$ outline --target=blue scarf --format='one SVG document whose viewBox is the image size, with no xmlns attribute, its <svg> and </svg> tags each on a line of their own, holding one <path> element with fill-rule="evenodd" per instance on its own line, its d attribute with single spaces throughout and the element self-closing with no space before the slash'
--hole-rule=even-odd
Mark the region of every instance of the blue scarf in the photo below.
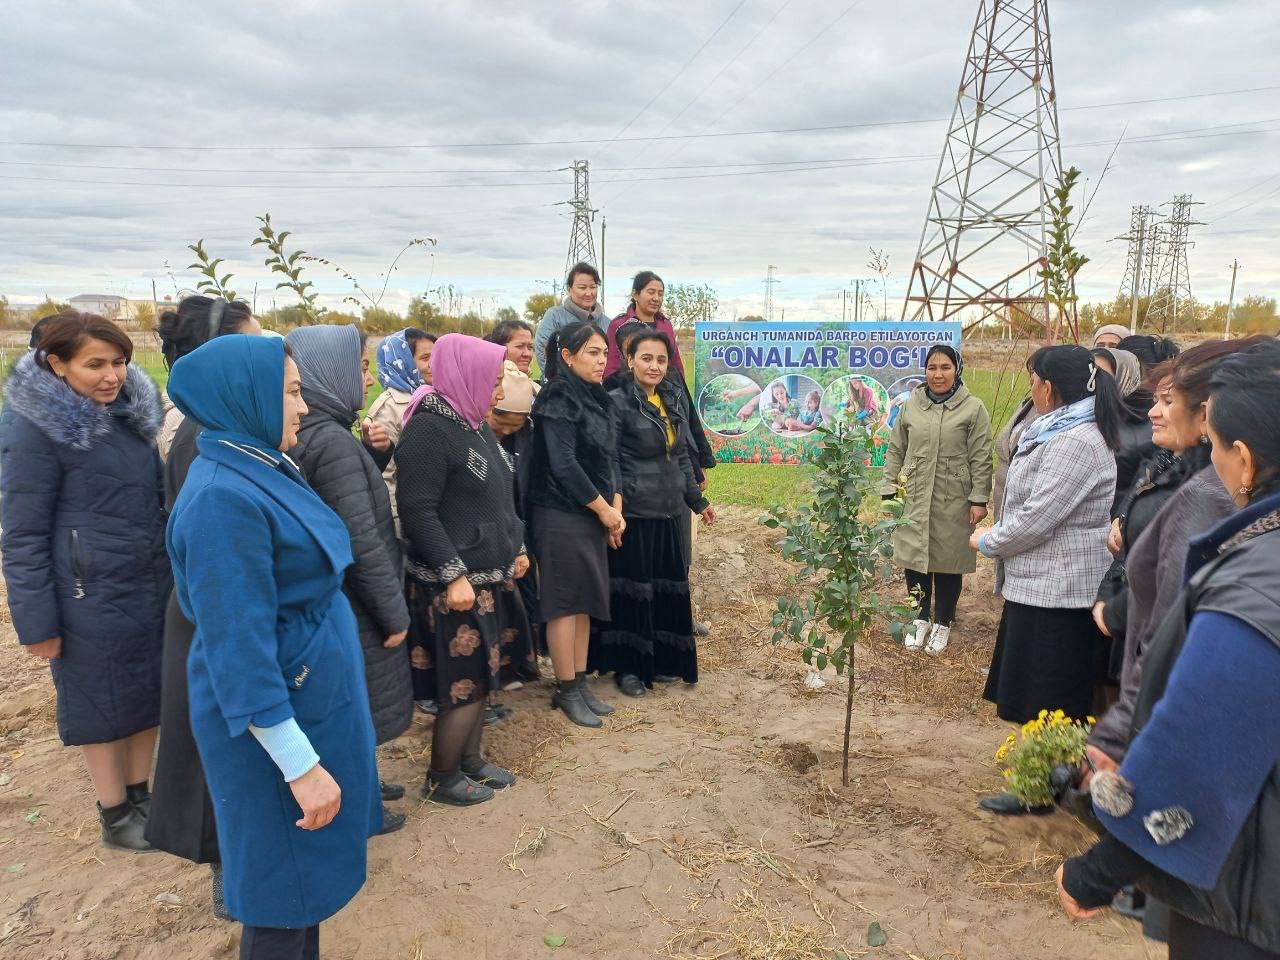
<svg viewBox="0 0 1280 960">
<path fill-rule="evenodd" d="M 413 351 L 407 341 L 404 329 L 383 338 L 377 350 L 377 378 L 384 389 L 392 389 L 411 394 L 424 384 L 420 371 L 416 367 Z"/>
<path fill-rule="evenodd" d="M 1019 454 L 1038 444 L 1046 443 L 1055 436 L 1080 424 L 1096 422 L 1095 399 L 1092 395 L 1069 405 L 1054 410 L 1039 417 L 1030 424 L 1021 436 L 1018 446 Z"/>
<path fill-rule="evenodd" d="M 364 384 L 359 330 L 353 325 L 316 325 L 296 328 L 285 337 L 300 371 L 304 389 L 328 401 L 343 411 L 360 410 L 364 405 Z"/>
</svg>

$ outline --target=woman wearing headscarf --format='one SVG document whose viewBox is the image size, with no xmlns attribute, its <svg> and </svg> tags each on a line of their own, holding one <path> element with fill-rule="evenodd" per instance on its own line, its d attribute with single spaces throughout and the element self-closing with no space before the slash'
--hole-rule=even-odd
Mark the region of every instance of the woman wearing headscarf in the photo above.
<svg viewBox="0 0 1280 960">
<path fill-rule="evenodd" d="M 403 427 L 405 413 L 415 391 L 430 381 L 430 359 L 436 338 L 432 335 L 416 328 L 407 328 L 384 337 L 378 346 L 377 357 L 377 378 L 383 390 L 370 405 L 364 422 L 380 424 L 392 445 L 398 443 Z M 386 463 L 382 474 L 388 490 L 393 520 L 398 524 L 396 493 L 396 465 L 393 457 Z"/>
<path fill-rule="evenodd" d="M 1169 960 L 1276 960 L 1280 955 L 1280 723 L 1274 696 L 1280 681 L 1280 436 L 1274 413 L 1280 402 L 1280 344 L 1269 340 L 1224 360 L 1212 376 L 1207 418 L 1214 470 L 1239 511 L 1190 542 L 1181 594 L 1162 619 L 1146 651 L 1125 754 L 1119 769 L 1095 772 L 1090 787 L 1094 810 L 1106 833 L 1086 854 L 1068 859 L 1057 872 L 1059 899 L 1072 919 L 1086 919 L 1111 902 L 1118 888 L 1133 882 L 1169 906 Z"/>
<path fill-rule="evenodd" d="M 297 443 L 290 453 L 314 491 L 340 517 L 350 536 L 353 562 L 344 574 L 343 587 L 355 616 L 364 657 L 364 676 L 378 746 L 402 736 L 412 722 L 413 698 L 407 651 L 402 645 L 410 625 L 404 594 L 402 556 L 394 527 L 387 487 L 377 465 L 352 430 L 372 379 L 363 366 L 363 336 L 356 326 L 315 325 L 297 328 L 285 337 L 302 378 L 302 395 L 309 411 L 301 420 Z M 405 815 L 387 810 L 383 816 L 383 833 L 394 832 L 405 824 Z M 405 791 L 400 784 L 382 783 L 383 800 L 398 800 Z"/>
<path fill-rule="evenodd" d="M 1127 326 L 1120 324 L 1106 324 L 1095 331 L 1092 344 L 1093 348 L 1113 348 L 1118 346 L 1122 340 L 1129 336 L 1130 332 Z"/>
<path fill-rule="evenodd" d="M 936 344 L 927 351 L 925 382 L 914 389 L 895 421 L 886 458 L 882 493 L 887 499 L 898 496 L 900 475 L 905 473 L 903 518 L 909 522 L 894 531 L 894 560 L 904 567 L 908 589 L 918 603 L 916 620 L 905 636 L 905 647 L 937 655 L 946 649 L 965 575 L 976 570 L 976 557 L 967 544 L 974 529 L 986 516 L 992 476 L 992 447 L 990 417 L 984 405 L 963 383 L 963 365 L 960 356 L 950 345 Z"/>
<path fill-rule="evenodd" d="M 165 612 L 164 651 L 161 693 L 161 728 L 145 837 L 152 846 L 195 863 L 209 863 L 212 871 L 212 909 L 215 916 L 228 920 L 222 893 L 222 881 L 215 820 L 196 743 L 191 730 L 187 678 L 187 664 L 195 629 L 180 607 L 175 590 L 170 592 Z M 182 300 L 176 310 L 162 313 L 157 329 L 166 366 L 169 370 L 180 359 L 215 337 L 236 334 L 260 335 L 263 330 L 246 303 L 193 295 Z M 169 401 L 165 394 L 161 402 L 168 405 L 159 443 L 163 459 L 166 509 L 172 511 L 189 470 L 198 455 L 197 442 L 201 427 Z"/>
<path fill-rule="evenodd" d="M 1118 441 L 1119 399 L 1113 377 L 1098 368 L 1087 348 L 1064 345 L 1039 349 L 1028 361 L 1032 397 L 1039 416 L 1023 433 L 1010 467 L 1004 515 L 989 531 L 973 533 L 969 545 L 996 561 L 996 589 L 1006 601 L 983 697 L 996 704 L 999 718 L 1021 724 L 1037 716 L 1040 710 L 1062 709 L 1067 715 L 1081 720 L 1091 712 L 1094 684 L 1107 648 L 1091 617 L 1097 586 L 1111 563 L 1106 545 L 1115 480 L 1114 448 Z M 982 800 L 984 808 L 1007 815 L 1025 812 L 1012 793 Z"/>
<path fill-rule="evenodd" d="M 355 618 L 342 588 L 343 574 L 352 561 L 350 536 L 339 517 L 320 499 L 282 450 L 294 447 L 305 407 L 298 370 L 282 339 L 232 335 L 209 342 L 176 362 L 168 383 L 170 396 L 185 416 L 200 424 L 199 451 L 168 522 L 168 545 L 179 603 L 196 626 L 188 667 L 191 722 L 205 770 L 216 818 L 228 912 L 245 926 L 240 947 L 241 960 L 292 960 L 319 956 L 319 923 L 341 909 L 365 883 L 367 840 L 382 827 L 373 734 Z"/>
<path fill-rule="evenodd" d="M 1111 374 L 1115 380 L 1121 399 L 1120 446 L 1116 453 L 1117 475 L 1117 487 L 1112 516 L 1129 493 L 1140 468 L 1156 454 L 1156 447 L 1152 440 L 1152 425 L 1148 415 L 1151 408 L 1153 393 L 1143 386 L 1143 369 L 1138 357 L 1126 350 L 1106 348 L 1091 351 L 1100 368 Z"/>
<path fill-rule="evenodd" d="M 558 685 L 551 703 L 578 726 L 602 727 L 601 717 L 615 712 L 613 707 L 596 697 L 586 682 L 591 620 L 610 620 L 609 543 L 617 544 L 626 527 L 617 474 L 617 433 L 612 402 L 602 383 L 608 349 L 602 332 L 590 323 L 580 323 L 556 332 L 543 359 L 548 379 L 532 408 L 536 424 L 530 492 L 530 524 L 541 575 L 538 619 L 546 624 L 545 633 Z"/>
<path fill-rule="evenodd" d="M 481 747 L 485 706 L 489 692 L 498 690 L 504 630 L 516 628 L 503 621 L 502 594 L 514 595 L 514 580 L 527 572 L 522 525 L 515 513 L 511 464 L 484 418 L 502 398 L 501 382 L 505 352 L 502 346 L 459 334 L 448 334 L 438 340 L 433 357 L 433 384 L 416 390 L 396 454 L 399 475 L 398 492 L 402 531 L 407 544 L 415 666 L 433 668 L 438 713 L 433 726 L 431 761 L 422 795 L 437 802 L 464 807 L 491 799 L 495 789 L 513 785 L 514 775 L 483 758 Z"/>
</svg>

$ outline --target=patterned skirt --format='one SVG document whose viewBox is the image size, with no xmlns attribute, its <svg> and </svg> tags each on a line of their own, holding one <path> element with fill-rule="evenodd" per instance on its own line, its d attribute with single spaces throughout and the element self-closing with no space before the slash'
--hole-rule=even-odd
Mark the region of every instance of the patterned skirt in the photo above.
<svg viewBox="0 0 1280 960">
<path fill-rule="evenodd" d="M 406 580 L 406 591 L 411 620 L 409 641 L 415 700 L 434 699 L 441 711 L 484 700 L 489 692 L 498 690 L 504 682 L 538 675 L 527 616 L 513 581 L 474 587 L 476 600 L 471 610 L 462 611 L 449 610 L 444 585 L 423 583 L 410 576 Z"/>
</svg>

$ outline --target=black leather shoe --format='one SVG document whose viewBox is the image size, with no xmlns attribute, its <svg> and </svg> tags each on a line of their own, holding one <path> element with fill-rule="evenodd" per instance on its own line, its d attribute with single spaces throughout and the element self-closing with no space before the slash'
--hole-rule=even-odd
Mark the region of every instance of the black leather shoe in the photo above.
<svg viewBox="0 0 1280 960">
<path fill-rule="evenodd" d="M 638 676 L 630 674 L 624 674 L 617 677 L 617 686 L 623 694 L 633 697 L 640 697 L 645 695 L 647 691 L 645 686 Z"/>
<path fill-rule="evenodd" d="M 1012 793 L 1005 792 L 980 799 L 978 803 L 979 808 L 998 815 L 1007 816 L 1019 816 L 1028 814 L 1041 816 L 1053 813 L 1056 808 L 1052 804 L 1028 807 Z"/>
<path fill-rule="evenodd" d="M 148 852 L 154 849 L 145 838 L 146 818 L 126 799 L 119 805 L 104 809 L 99 803 L 97 807 L 100 815 L 102 842 L 106 847 L 137 852 Z"/>
<path fill-rule="evenodd" d="M 553 709 L 560 709 L 574 723 L 581 726 L 592 728 L 601 728 L 603 724 L 598 715 L 591 710 L 583 696 L 582 690 L 577 686 L 575 681 L 566 686 L 562 685 L 552 694 L 551 705 Z"/>
<path fill-rule="evenodd" d="M 405 789 L 403 785 L 380 781 L 380 785 L 381 797 L 383 801 L 395 801 L 404 797 L 405 793 Z"/>
<path fill-rule="evenodd" d="M 598 716 L 607 716 L 615 713 L 615 707 L 599 699 L 590 688 L 587 682 L 585 673 L 578 673 L 576 682 L 584 700 L 590 710 Z"/>
<path fill-rule="evenodd" d="M 463 760 L 461 766 L 461 770 L 468 778 L 477 783 L 495 789 L 504 789 L 515 784 L 517 778 L 509 771 L 481 758 L 477 758 L 473 761 Z"/>
<path fill-rule="evenodd" d="M 405 814 L 393 811 L 384 806 L 383 811 L 383 826 L 377 835 L 387 835 L 398 831 L 404 827 L 407 819 Z"/>
<path fill-rule="evenodd" d="M 669 684 L 679 682 L 682 678 L 677 676 L 657 674 L 653 678 L 655 683 Z"/>
<path fill-rule="evenodd" d="M 429 773 L 423 788 L 423 796 L 427 801 L 454 806 L 470 806 L 493 799 L 495 793 L 491 788 L 477 783 L 461 773 L 439 779 L 433 774 Z"/>
</svg>

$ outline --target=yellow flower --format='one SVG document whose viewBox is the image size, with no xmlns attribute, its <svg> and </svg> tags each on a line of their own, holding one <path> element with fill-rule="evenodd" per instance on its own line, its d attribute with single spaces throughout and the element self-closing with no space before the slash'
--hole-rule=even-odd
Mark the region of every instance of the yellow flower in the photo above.
<svg viewBox="0 0 1280 960">
<path fill-rule="evenodd" d="M 1095 717 L 1091 716 L 1086 716 L 1086 723 L 1091 726 L 1097 722 Z"/>
</svg>

